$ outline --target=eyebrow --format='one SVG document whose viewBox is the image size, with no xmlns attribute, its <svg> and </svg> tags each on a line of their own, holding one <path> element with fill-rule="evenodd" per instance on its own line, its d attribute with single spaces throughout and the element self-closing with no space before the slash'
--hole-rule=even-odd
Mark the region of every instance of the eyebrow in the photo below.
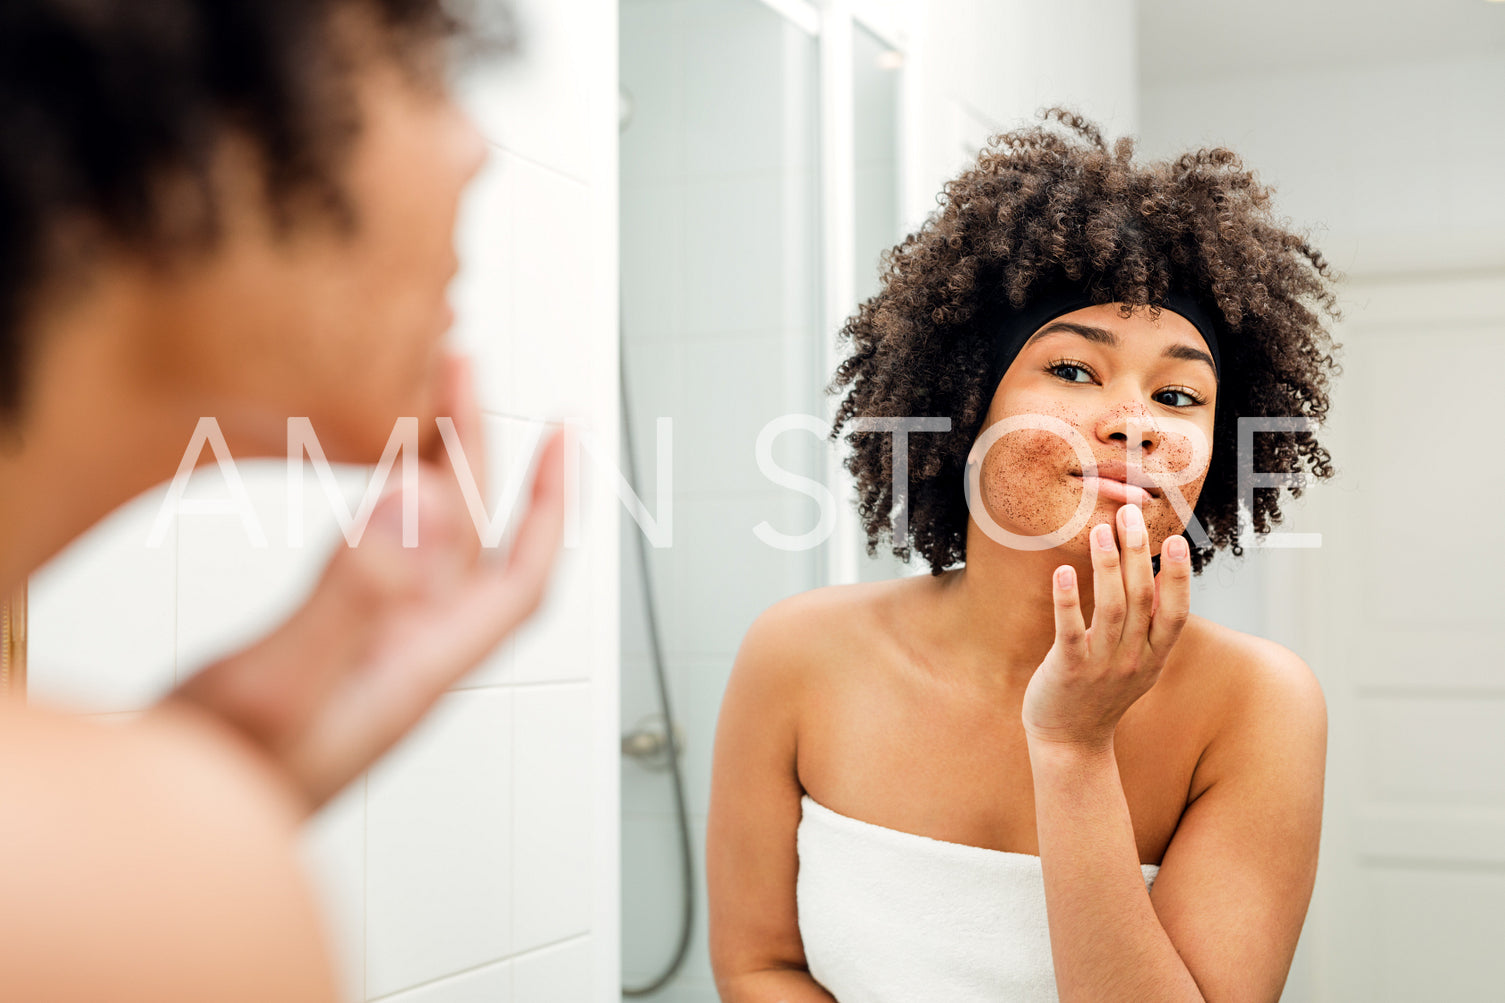
<svg viewBox="0 0 1505 1003">
<path fill-rule="evenodd" d="M 1058 332 L 1073 333 L 1091 342 L 1115 348 L 1121 347 L 1121 339 L 1113 332 L 1103 328 L 1069 322 L 1057 322 L 1049 325 L 1032 335 L 1025 343 L 1025 347 L 1044 336 Z M 1161 356 L 1188 361 L 1201 361 L 1216 373 L 1212 358 L 1207 353 L 1186 344 L 1175 344 L 1166 348 Z"/>
</svg>

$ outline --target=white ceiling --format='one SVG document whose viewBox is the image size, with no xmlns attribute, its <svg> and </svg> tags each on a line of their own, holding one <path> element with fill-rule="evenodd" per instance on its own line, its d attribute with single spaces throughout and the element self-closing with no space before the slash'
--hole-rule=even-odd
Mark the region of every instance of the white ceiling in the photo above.
<svg viewBox="0 0 1505 1003">
<path fill-rule="evenodd" d="M 1146 84 L 1277 70 L 1478 57 L 1505 58 L 1505 3 L 1482 0 L 1190 0 L 1139 0 L 1139 50 L 1142 79 Z"/>
</svg>

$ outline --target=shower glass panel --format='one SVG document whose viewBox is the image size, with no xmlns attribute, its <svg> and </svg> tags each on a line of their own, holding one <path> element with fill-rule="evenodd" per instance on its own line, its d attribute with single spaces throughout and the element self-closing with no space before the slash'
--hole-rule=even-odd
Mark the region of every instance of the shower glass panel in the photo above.
<svg viewBox="0 0 1505 1003">
<path fill-rule="evenodd" d="M 879 290 L 880 256 L 902 238 L 900 215 L 900 161 L 899 138 L 900 89 L 903 56 L 860 23 L 854 26 L 853 49 L 855 252 L 855 290 L 858 303 L 867 299 Z"/>
<path fill-rule="evenodd" d="M 664 458 L 657 454 L 657 420 L 672 420 L 672 546 L 647 549 L 646 567 L 639 557 L 640 527 L 625 514 L 622 530 L 622 959 L 624 984 L 642 989 L 662 978 L 676 953 L 683 913 L 680 815 L 662 746 L 671 729 L 683 737 L 682 772 L 694 878 L 693 931 L 685 961 L 652 999 L 715 1003 L 707 950 L 703 853 L 713 734 L 720 700 L 739 642 L 754 617 L 780 598 L 818 586 L 818 550 L 772 547 L 753 532 L 761 523 L 791 538 L 815 529 L 821 512 L 813 497 L 773 482 L 755 458 L 760 430 L 785 414 L 822 416 L 820 237 L 817 39 L 757 0 L 622 0 L 621 273 L 624 397 L 627 401 L 624 440 L 639 470 L 637 492 L 652 515 L 666 512 L 654 487 Z M 822 479 L 823 438 L 795 429 L 772 440 L 771 458 L 780 469 Z M 676 728 L 664 727 L 657 681 L 661 665 Z"/>
<path fill-rule="evenodd" d="M 854 307 L 877 293 L 880 287 L 881 256 L 901 240 L 900 117 L 900 90 L 903 56 L 859 22 L 853 30 L 854 260 Z M 859 580 L 874 581 L 926 570 L 924 563 L 917 556 L 907 565 L 895 558 L 890 549 L 880 548 L 874 557 L 867 556 L 864 537 L 857 565 Z"/>
</svg>

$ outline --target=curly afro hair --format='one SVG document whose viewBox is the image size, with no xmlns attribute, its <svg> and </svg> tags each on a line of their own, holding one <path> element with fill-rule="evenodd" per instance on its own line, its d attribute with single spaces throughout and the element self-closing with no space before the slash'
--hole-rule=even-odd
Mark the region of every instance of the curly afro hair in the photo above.
<svg viewBox="0 0 1505 1003">
<path fill-rule="evenodd" d="M 1329 378 L 1340 372 L 1324 319 L 1338 320 L 1333 270 L 1305 236 L 1280 225 L 1270 212 L 1270 190 L 1227 148 L 1202 149 L 1165 162 L 1135 162 L 1133 139 L 1119 139 L 1110 147 L 1095 124 L 1064 108 L 1041 112 L 1041 124 L 994 136 L 974 165 L 946 185 L 937 210 L 916 232 L 884 254 L 881 289 L 845 323 L 840 336 L 852 349 L 826 388 L 829 394 L 847 388 L 829 437 L 833 440 L 857 417 L 950 416 L 952 432 L 910 437 L 908 539 L 893 539 L 892 443 L 886 435 L 852 431 L 846 467 L 855 477 L 870 556 L 885 537 L 904 561 L 914 546 L 936 575 L 965 558 L 968 515 L 963 482 L 967 458 L 994 396 L 989 352 L 1002 318 L 1068 281 L 1088 290 L 1094 302 L 1158 309 L 1173 288 L 1214 307 L 1222 361 L 1210 467 L 1194 513 L 1208 534 L 1210 547 L 1188 542 L 1197 574 L 1224 547 L 1243 555 L 1238 539 L 1237 418 L 1245 416 L 1299 416 L 1324 421 L 1329 407 Z M 1331 456 L 1311 433 L 1255 435 L 1254 471 L 1291 474 L 1293 497 L 1314 477 L 1332 477 Z M 1279 488 L 1255 490 L 1251 519 L 1255 533 L 1266 534 L 1282 520 Z"/>
</svg>

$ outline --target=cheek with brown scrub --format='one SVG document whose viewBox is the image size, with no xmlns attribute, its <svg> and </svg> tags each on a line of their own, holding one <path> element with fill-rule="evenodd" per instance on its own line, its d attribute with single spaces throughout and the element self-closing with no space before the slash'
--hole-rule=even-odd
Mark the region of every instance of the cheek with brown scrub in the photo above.
<svg viewBox="0 0 1505 1003">
<path fill-rule="evenodd" d="M 1077 466 L 1078 460 L 1071 443 L 1053 432 L 1035 429 L 1022 429 L 1005 435 L 994 443 L 983 462 L 980 480 L 982 499 L 994 521 L 1002 528 L 1023 535 L 1045 535 L 1064 527 L 1074 516 L 1081 494 L 1079 483 L 1067 473 Z M 1078 429 L 1078 417 L 1071 409 L 1058 404 L 1041 404 L 1025 410 L 999 416 L 998 420 L 1021 414 L 1048 415 Z M 1079 536 L 1086 538 L 1085 528 Z"/>
</svg>

